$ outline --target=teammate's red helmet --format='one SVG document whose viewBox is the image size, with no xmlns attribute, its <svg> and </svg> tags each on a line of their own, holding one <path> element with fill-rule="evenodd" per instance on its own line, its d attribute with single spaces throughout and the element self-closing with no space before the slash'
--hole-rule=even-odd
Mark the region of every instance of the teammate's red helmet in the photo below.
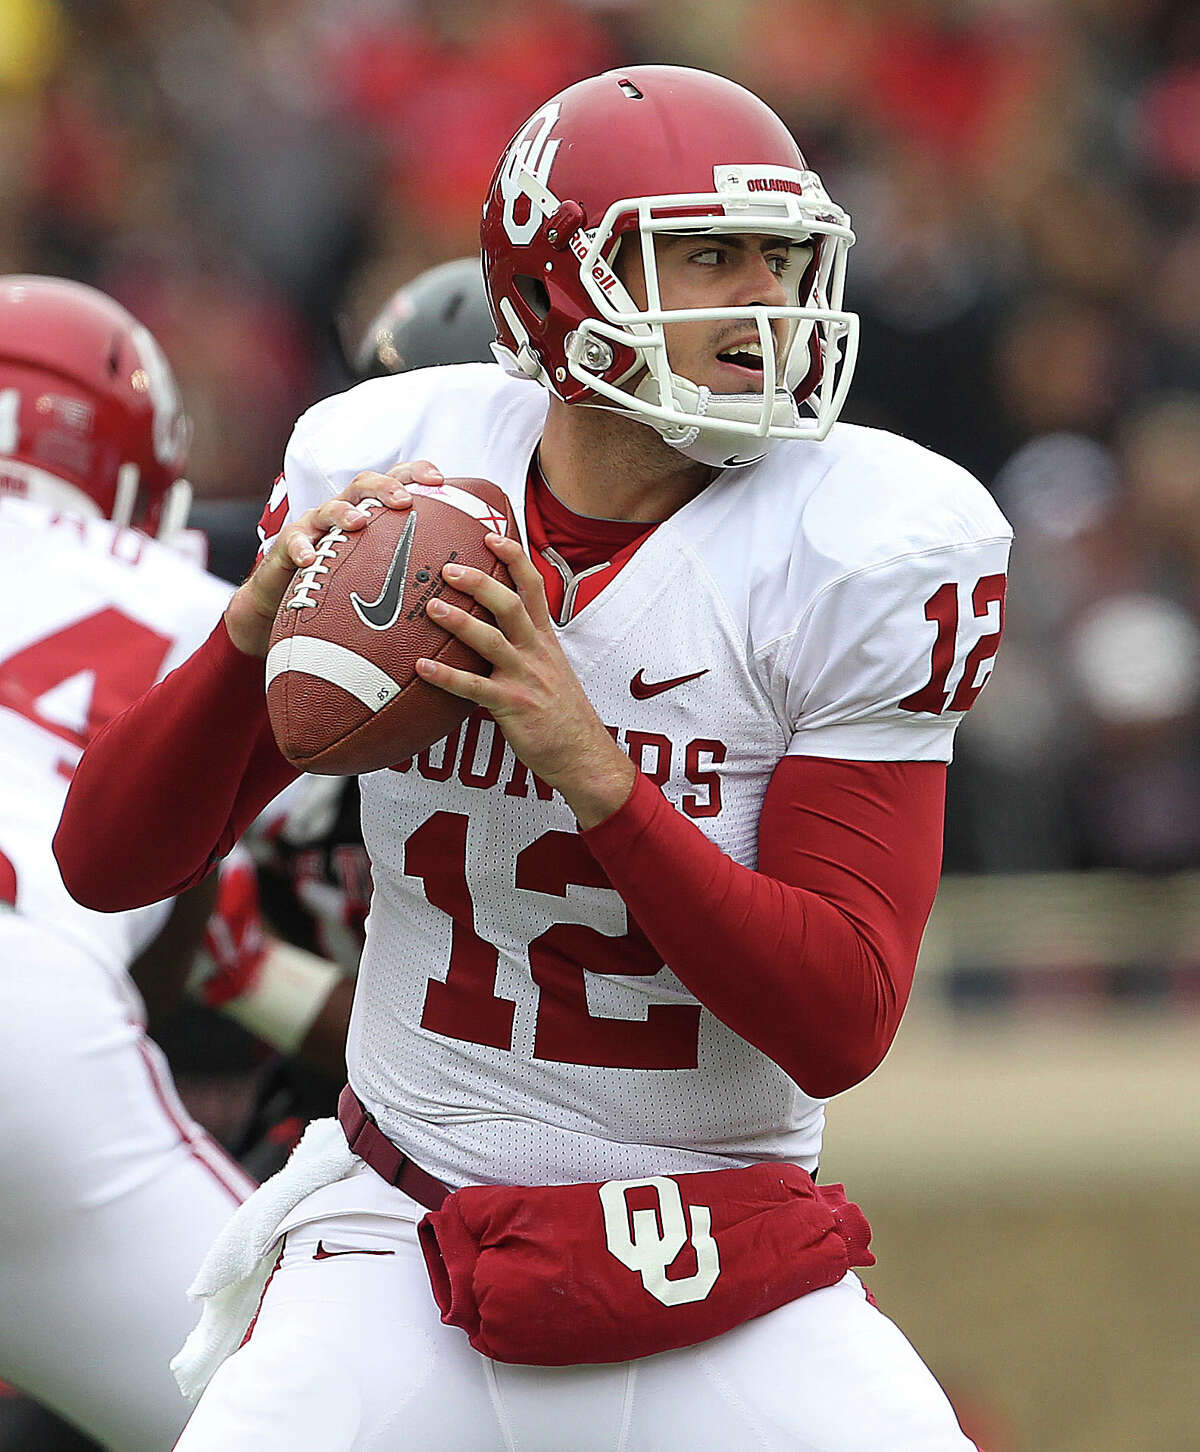
<svg viewBox="0 0 1200 1452">
<path fill-rule="evenodd" d="M 103 516 L 166 538 L 183 527 L 191 491 L 181 478 L 191 432 L 169 365 L 151 334 L 118 303 L 93 287 L 69 280 L 36 276 L 0 276 L 0 490 L 56 505 L 68 511 Z"/>
<path fill-rule="evenodd" d="M 841 309 L 846 251 L 854 240 L 847 215 L 832 203 L 783 122 L 755 95 L 723 77 L 682 67 L 646 66 L 613 71 L 574 84 L 546 103 L 518 132 L 499 162 L 485 202 L 481 234 L 485 276 L 501 350 L 511 368 L 537 379 L 566 402 L 617 406 L 652 426 L 690 457 L 720 466 L 752 462 L 778 438 L 824 438 L 844 402 L 857 347 L 857 318 Z M 717 395 L 672 372 L 661 327 L 676 315 L 661 307 L 654 255 L 655 232 L 760 233 L 789 239 L 801 259 L 787 274 L 788 306 L 691 310 L 679 317 L 753 320 L 763 348 L 763 388 L 749 394 Z M 640 236 L 648 296 L 647 308 L 639 310 L 611 266 L 623 238 Z M 787 321 L 787 345 L 776 349 L 771 319 Z"/>
</svg>

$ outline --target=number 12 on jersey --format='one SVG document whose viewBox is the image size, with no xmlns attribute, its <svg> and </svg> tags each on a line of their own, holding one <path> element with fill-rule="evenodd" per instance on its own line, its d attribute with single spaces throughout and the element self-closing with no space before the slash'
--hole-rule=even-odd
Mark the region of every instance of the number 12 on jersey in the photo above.
<svg viewBox="0 0 1200 1452">
<path fill-rule="evenodd" d="M 644 1019 L 607 1018 L 590 1012 L 584 974 L 654 978 L 663 967 L 660 958 L 632 923 L 625 934 L 613 938 L 581 923 L 556 923 L 528 944 L 529 968 L 539 993 L 533 1055 L 542 1060 L 598 1067 L 638 1069 L 694 1069 L 698 1062 L 700 1007 L 696 1004 L 649 1002 Z M 454 926 L 446 977 L 429 979 L 420 1026 L 441 1035 L 505 1050 L 512 1049 L 515 1003 L 496 994 L 499 950 L 476 931 L 467 868 L 467 816 L 439 810 L 412 833 L 405 843 L 405 872 L 422 880 L 427 900 L 447 914 Z M 523 849 L 516 858 L 513 887 L 565 899 L 569 886 L 612 887 L 578 834 L 550 830 Z"/>
<path fill-rule="evenodd" d="M 985 575 L 977 581 L 970 596 L 974 619 L 987 619 L 993 605 L 997 606 L 996 628 L 978 639 L 967 656 L 960 679 L 952 697 L 948 698 L 947 683 L 959 649 L 960 583 L 951 581 L 942 585 L 925 601 L 924 614 L 926 620 L 937 626 L 931 653 L 930 677 L 926 684 L 900 701 L 898 706 L 905 711 L 940 714 L 947 710 L 963 713 L 972 706 L 987 679 L 987 674 L 981 675 L 982 668 L 993 660 L 998 650 L 1003 628 L 1006 577 L 1002 574 Z"/>
</svg>

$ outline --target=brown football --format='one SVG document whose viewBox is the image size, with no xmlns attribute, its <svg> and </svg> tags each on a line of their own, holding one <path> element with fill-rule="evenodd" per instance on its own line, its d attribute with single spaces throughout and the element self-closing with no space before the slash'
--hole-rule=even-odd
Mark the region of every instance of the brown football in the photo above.
<svg viewBox="0 0 1200 1452">
<path fill-rule="evenodd" d="M 298 571 L 281 603 L 272 631 L 266 665 L 268 713 L 280 750 L 295 767 L 318 774 L 354 775 L 387 768 L 444 738 L 475 707 L 421 679 L 415 672 L 415 660 L 426 656 L 478 674 L 489 674 L 490 664 L 429 618 L 424 607 L 434 595 L 490 621 L 488 611 L 444 582 L 441 568 L 450 561 L 477 567 L 510 584 L 508 570 L 483 543 L 486 532 L 518 535 L 510 504 L 498 486 L 482 479 L 456 478 L 437 486 L 409 485 L 414 501 L 411 511 L 397 511 L 367 500 L 371 518 L 361 530 L 349 533 L 334 528 L 317 544 L 317 563 Z"/>
</svg>

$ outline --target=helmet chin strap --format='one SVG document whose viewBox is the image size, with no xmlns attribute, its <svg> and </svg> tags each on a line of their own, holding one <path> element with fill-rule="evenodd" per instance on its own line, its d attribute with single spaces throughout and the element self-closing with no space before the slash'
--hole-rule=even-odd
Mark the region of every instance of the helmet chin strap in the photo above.
<svg viewBox="0 0 1200 1452">
<path fill-rule="evenodd" d="M 140 485 L 140 472 L 138 466 L 131 462 L 124 462 L 118 468 L 114 502 L 109 518 L 118 526 L 124 528 L 130 525 L 138 497 Z"/>
<path fill-rule="evenodd" d="M 163 498 L 156 537 L 168 545 L 185 530 L 193 496 L 193 489 L 189 482 L 181 478 L 174 481 L 167 490 Z"/>
<path fill-rule="evenodd" d="M 690 459 L 714 468 L 742 467 L 760 461 L 778 440 L 770 437 L 757 437 L 724 427 L 729 422 L 753 425 L 761 424 L 763 409 L 762 394 L 718 394 L 677 374 L 671 373 L 672 403 L 695 420 L 687 425 L 670 423 L 643 415 L 634 415 L 658 432 L 668 444 Z M 770 420 L 771 426 L 790 427 L 799 424 L 799 412 L 793 395 L 781 387 L 775 393 Z M 654 375 L 648 374 L 634 391 L 634 396 L 654 405 L 660 404 L 660 391 Z"/>
</svg>

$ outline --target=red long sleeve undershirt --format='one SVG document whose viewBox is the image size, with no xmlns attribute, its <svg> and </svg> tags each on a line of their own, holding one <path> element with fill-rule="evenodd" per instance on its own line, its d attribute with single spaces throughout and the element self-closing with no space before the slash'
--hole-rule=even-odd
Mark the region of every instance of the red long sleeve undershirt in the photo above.
<svg viewBox="0 0 1200 1452">
<path fill-rule="evenodd" d="M 627 804 L 583 838 L 641 928 L 667 964 L 711 1012 L 780 1065 L 808 1094 L 825 1098 L 853 1085 L 877 1067 L 896 1032 L 910 989 L 920 938 L 936 889 L 940 865 L 945 769 L 940 763 L 862 763 L 786 757 L 775 770 L 760 817 L 757 872 L 733 862 L 641 775 Z M 275 747 L 265 708 L 261 662 L 238 653 L 221 624 L 191 658 L 101 732 L 82 756 L 53 845 L 64 881 L 76 900 L 101 911 L 117 911 L 165 898 L 195 883 L 225 854 L 272 797 L 296 775 Z"/>
<path fill-rule="evenodd" d="M 880 1064 L 897 1030 L 911 987 L 921 936 L 934 898 L 940 869 L 946 768 L 940 762 L 868 763 L 794 757 L 782 759 L 772 776 L 760 815 L 757 872 L 736 863 L 674 809 L 644 775 L 622 810 L 582 835 L 590 850 L 665 963 L 715 1016 L 778 1063 L 810 1096 L 829 1097 L 862 1080 Z"/>
<path fill-rule="evenodd" d="M 53 846 L 64 883 L 77 902 L 110 913 L 165 899 L 194 884 L 231 849 L 266 804 L 298 775 L 278 751 L 267 715 L 262 661 L 242 653 L 232 644 L 222 620 L 192 656 L 101 730 L 85 750 L 71 784 Z"/>
</svg>

